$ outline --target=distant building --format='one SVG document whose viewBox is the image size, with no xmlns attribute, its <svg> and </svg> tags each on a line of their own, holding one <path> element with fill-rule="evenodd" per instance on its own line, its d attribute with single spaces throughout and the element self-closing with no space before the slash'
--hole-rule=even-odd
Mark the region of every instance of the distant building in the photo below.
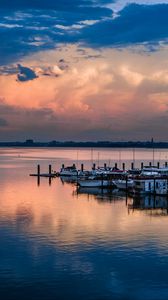
<svg viewBox="0 0 168 300">
<path fill-rule="evenodd" d="M 27 139 L 25 142 L 26 145 L 33 145 L 34 143 L 33 139 Z"/>
</svg>

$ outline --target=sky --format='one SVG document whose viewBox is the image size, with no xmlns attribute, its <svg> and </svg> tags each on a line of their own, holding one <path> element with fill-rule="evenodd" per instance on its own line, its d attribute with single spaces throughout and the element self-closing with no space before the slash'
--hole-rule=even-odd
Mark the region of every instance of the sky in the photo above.
<svg viewBox="0 0 168 300">
<path fill-rule="evenodd" d="M 20 141 L 31 138 L 37 141 L 63 140 L 86 141 L 96 141 L 107 140 L 111 141 L 138 140 L 151 140 L 151 136 L 157 141 L 164 141 L 168 139 L 168 20 L 168 0 L 59 0 L 0 0 L 0 137 L 0 141 Z"/>
</svg>

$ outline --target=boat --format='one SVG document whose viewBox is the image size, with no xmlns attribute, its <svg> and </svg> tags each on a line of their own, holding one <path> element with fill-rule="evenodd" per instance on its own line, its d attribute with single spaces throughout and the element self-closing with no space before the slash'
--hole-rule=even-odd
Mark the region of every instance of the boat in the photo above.
<svg viewBox="0 0 168 300">
<path fill-rule="evenodd" d="M 116 185 L 118 189 L 125 190 L 130 189 L 134 187 L 134 180 L 130 179 L 117 179 L 119 180 L 115 180 L 113 181 L 115 185 Z"/>
<path fill-rule="evenodd" d="M 151 215 L 159 216 L 162 215 L 167 215 L 168 213 L 168 204 L 167 199 L 166 197 L 149 195 L 142 195 L 144 196 L 133 197 L 133 198 L 129 204 L 128 202 L 128 211 L 132 210 L 133 211 L 137 210 L 142 211 L 142 210 L 145 211 Z"/>
<path fill-rule="evenodd" d="M 162 176 L 168 176 L 168 167 L 162 167 L 158 169 L 158 173 Z"/>
<path fill-rule="evenodd" d="M 78 172 L 75 165 L 71 165 L 73 166 L 63 167 L 62 167 L 59 173 L 60 176 L 70 176 L 68 177 L 73 176 L 71 177 L 76 176 L 78 175 Z"/>
<path fill-rule="evenodd" d="M 115 183 L 114 185 L 113 181 L 106 179 L 100 179 L 96 177 L 90 177 L 86 179 L 81 179 L 77 181 L 77 184 L 81 187 L 85 187 L 89 188 L 96 187 L 105 188 L 103 187 L 113 188 L 115 187 Z"/>
<path fill-rule="evenodd" d="M 163 195 L 167 196 L 168 194 L 168 179 L 163 177 L 157 177 L 153 176 L 155 177 L 142 177 L 135 179 L 134 180 L 134 185 L 133 192 L 136 194 L 150 194 L 159 195 Z"/>
<path fill-rule="evenodd" d="M 142 171 L 143 170 L 137 169 L 139 168 L 136 168 L 128 170 L 128 174 L 134 176 L 140 175 Z"/>
<path fill-rule="evenodd" d="M 140 175 L 145 176 L 155 176 L 159 175 L 159 169 L 157 167 L 153 166 L 145 166 L 142 170 Z"/>
</svg>

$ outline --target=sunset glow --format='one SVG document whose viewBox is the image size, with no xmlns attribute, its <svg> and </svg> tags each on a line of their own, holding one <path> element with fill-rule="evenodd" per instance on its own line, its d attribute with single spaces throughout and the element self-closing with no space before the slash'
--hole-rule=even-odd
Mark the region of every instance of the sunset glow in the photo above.
<svg viewBox="0 0 168 300">
<path fill-rule="evenodd" d="M 168 65 L 167 36 L 164 30 L 167 24 L 167 14 L 168 8 L 167 1 L 115 1 L 111 4 L 106 1 L 98 1 L 98 7 L 90 0 L 82 9 L 78 2 L 74 2 L 74 11 L 58 2 L 57 4 L 39 5 L 38 11 L 34 1 L 30 1 L 30 5 L 21 5 L 18 1 L 13 11 L 9 11 L 4 5 L 0 27 L 3 43 L 1 50 L 3 57 L 0 69 L 0 134 L 2 140 L 21 140 L 27 137 L 39 140 L 107 140 L 148 139 L 152 136 L 159 140 L 165 140 L 167 129 L 168 81 Z M 157 16 L 157 24 L 151 23 Z M 8 47 L 8 35 L 12 36 Z"/>
</svg>

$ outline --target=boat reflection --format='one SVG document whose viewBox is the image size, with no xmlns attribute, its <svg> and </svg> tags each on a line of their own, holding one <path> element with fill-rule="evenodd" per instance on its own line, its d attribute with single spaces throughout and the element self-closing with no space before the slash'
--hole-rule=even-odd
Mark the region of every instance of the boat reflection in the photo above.
<svg viewBox="0 0 168 300">
<path fill-rule="evenodd" d="M 126 192 L 116 189 L 110 189 L 95 187 L 89 188 L 91 187 L 77 187 L 76 191 L 74 191 L 74 196 L 80 196 L 87 195 L 89 199 L 89 196 L 92 196 L 95 200 L 105 202 L 111 202 L 117 200 L 123 200 L 127 199 L 127 197 Z"/>
<path fill-rule="evenodd" d="M 74 191 L 74 195 L 80 196 L 84 195 L 88 195 L 88 199 L 93 198 L 93 199 L 98 201 L 99 202 L 115 202 L 116 200 L 120 200 L 125 201 L 126 205 L 128 208 L 128 213 L 137 211 L 144 211 L 148 214 L 157 215 L 161 216 L 162 215 L 168 215 L 168 199 L 167 197 L 159 196 L 145 195 L 139 196 L 135 196 L 129 195 L 125 192 L 117 189 L 109 190 L 111 189 L 91 188 L 84 188 L 78 187 L 76 191 Z"/>
<path fill-rule="evenodd" d="M 130 210 L 135 211 L 144 211 L 148 214 L 154 215 L 158 216 L 157 215 L 161 216 L 162 215 L 168 215 L 168 198 L 166 197 L 158 196 L 144 195 L 140 197 L 133 197 L 132 199 L 128 199 L 130 200 L 128 204 L 128 210 L 130 213 Z"/>
<path fill-rule="evenodd" d="M 60 176 L 60 179 L 62 183 L 63 184 L 67 183 L 68 184 L 72 184 L 77 182 L 77 176 Z"/>
</svg>

